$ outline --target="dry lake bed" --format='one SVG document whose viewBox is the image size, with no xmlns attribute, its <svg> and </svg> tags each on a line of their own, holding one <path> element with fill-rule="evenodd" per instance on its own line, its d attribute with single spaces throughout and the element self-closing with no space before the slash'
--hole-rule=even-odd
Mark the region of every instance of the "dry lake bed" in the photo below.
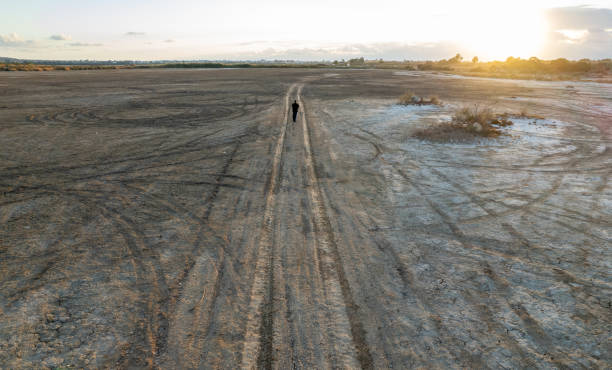
<svg viewBox="0 0 612 370">
<path fill-rule="evenodd" d="M 465 78 L 441 74 L 384 70 L 238 69 L 226 70 L 149 69 L 63 72 L 0 73 L 0 367 L 5 368 L 535 368 L 611 368 L 612 357 L 612 85 L 582 82 L 542 82 Z M 502 112 L 528 111 L 532 118 L 516 118 L 500 137 L 456 142 L 417 140 L 414 131 L 449 120 L 458 107 L 476 105 Z M 444 105 L 399 106 L 396 99 L 408 89 L 422 96 L 437 95 Z M 296 123 L 292 122 L 288 108 L 295 99 L 302 107 Z"/>
</svg>

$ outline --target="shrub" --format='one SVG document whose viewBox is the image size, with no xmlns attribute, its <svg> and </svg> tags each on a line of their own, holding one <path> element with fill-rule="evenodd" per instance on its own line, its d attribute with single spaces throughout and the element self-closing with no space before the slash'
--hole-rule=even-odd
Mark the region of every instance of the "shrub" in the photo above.
<svg viewBox="0 0 612 370">
<path fill-rule="evenodd" d="M 412 92 L 407 92 L 400 96 L 399 100 L 399 104 L 404 105 L 409 105 L 414 104 L 414 100 L 419 98 Z"/>
<path fill-rule="evenodd" d="M 489 108 L 480 108 L 478 105 L 473 107 L 464 107 L 459 109 L 454 113 L 450 122 L 443 122 L 436 125 L 419 130 L 415 132 L 414 136 L 418 138 L 431 141 L 444 142 L 468 141 L 472 140 L 476 137 L 496 137 L 502 135 L 501 127 L 509 126 L 514 123 L 509 119 L 512 115 L 507 113 L 501 114 L 496 114 Z"/>
<path fill-rule="evenodd" d="M 433 96 L 428 100 L 418 96 L 412 92 L 406 92 L 399 98 L 398 103 L 402 105 L 442 105 L 441 101 L 437 96 Z"/>
<path fill-rule="evenodd" d="M 500 135 L 501 133 L 498 126 L 507 126 L 513 123 L 500 116 L 494 114 L 490 108 L 480 108 L 477 106 L 472 107 L 464 107 L 459 109 L 453 116 L 452 123 L 457 126 L 481 136 L 490 137 L 495 137 Z"/>
<path fill-rule="evenodd" d="M 429 99 L 430 104 L 435 105 L 442 105 L 442 103 L 437 96 L 433 95 L 435 96 L 430 97 L 430 101 Z"/>
<path fill-rule="evenodd" d="M 490 108 L 486 108 L 480 109 L 477 105 L 473 107 L 463 107 L 456 111 L 453 117 L 453 122 L 462 124 L 467 123 L 480 123 L 482 124 L 492 120 L 494 118 L 494 114 Z"/>
</svg>

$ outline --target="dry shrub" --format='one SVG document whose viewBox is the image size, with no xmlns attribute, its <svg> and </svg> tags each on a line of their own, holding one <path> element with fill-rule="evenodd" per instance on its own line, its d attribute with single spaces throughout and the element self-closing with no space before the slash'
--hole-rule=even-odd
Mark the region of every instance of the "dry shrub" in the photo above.
<svg viewBox="0 0 612 370">
<path fill-rule="evenodd" d="M 512 115 L 515 117 L 521 118 L 536 119 L 544 119 L 544 117 L 534 114 L 528 113 L 530 112 L 526 109 L 528 108 L 523 107 L 520 112 L 520 113 Z M 501 116 L 503 116 L 506 118 L 510 117 L 511 115 L 507 113 L 505 113 Z"/>
<path fill-rule="evenodd" d="M 456 111 L 453 117 L 453 122 L 460 124 L 468 124 L 477 123 L 484 124 L 494 119 L 495 116 L 490 108 L 484 108 L 480 109 L 477 105 L 473 107 L 463 107 Z"/>
<path fill-rule="evenodd" d="M 435 95 L 431 97 L 430 98 L 430 103 L 434 105 L 442 105 L 442 104 L 440 100 L 437 95 L 436 97 Z"/>
<path fill-rule="evenodd" d="M 418 96 L 411 91 L 405 93 L 399 98 L 398 103 L 402 105 L 442 105 L 440 99 L 436 96 L 432 96 L 428 100 Z"/>
<path fill-rule="evenodd" d="M 416 131 L 414 136 L 420 139 L 432 141 L 445 142 L 461 142 L 473 140 L 474 138 L 481 137 L 491 138 L 500 136 L 503 132 L 499 129 L 514 124 L 510 119 L 511 115 L 506 113 L 502 114 L 496 114 L 489 108 L 482 108 L 475 106 L 473 107 L 463 107 L 459 109 L 454 113 L 451 121 L 442 123 Z"/>
<path fill-rule="evenodd" d="M 459 109 L 454 115 L 451 123 L 461 128 L 474 133 L 476 135 L 486 137 L 498 137 L 501 133 L 499 128 L 514 124 L 508 119 L 508 115 L 504 114 L 496 114 L 489 108 L 481 108 L 477 105 L 473 107 L 464 107 Z"/>
<path fill-rule="evenodd" d="M 399 100 L 399 104 L 404 105 L 409 105 L 414 104 L 413 99 L 418 98 L 413 92 L 407 92 L 400 96 Z"/>
</svg>

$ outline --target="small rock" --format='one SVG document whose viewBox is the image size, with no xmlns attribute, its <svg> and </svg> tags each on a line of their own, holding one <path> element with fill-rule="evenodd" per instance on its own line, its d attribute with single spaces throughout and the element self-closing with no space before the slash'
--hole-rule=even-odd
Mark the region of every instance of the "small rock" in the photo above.
<svg viewBox="0 0 612 370">
<path fill-rule="evenodd" d="M 477 132 L 481 132 L 482 130 L 482 125 L 477 122 L 476 121 L 473 125 L 473 129 Z"/>
<path fill-rule="evenodd" d="M 64 360 L 61 358 L 56 357 L 52 357 L 48 359 L 45 362 L 46 365 L 52 367 L 57 367 L 62 364 Z"/>
</svg>

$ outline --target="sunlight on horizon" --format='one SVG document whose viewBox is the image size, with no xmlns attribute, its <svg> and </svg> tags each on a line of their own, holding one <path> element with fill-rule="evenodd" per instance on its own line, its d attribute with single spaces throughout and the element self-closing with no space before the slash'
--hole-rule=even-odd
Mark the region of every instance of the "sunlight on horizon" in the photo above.
<svg viewBox="0 0 612 370">
<path fill-rule="evenodd" d="M 90 59 L 261 59 L 329 60 L 358 57 L 392 59 L 433 59 L 448 58 L 459 52 L 467 59 L 477 55 L 480 60 L 504 60 L 509 56 L 527 58 L 534 56 L 542 58 L 567 57 L 611 57 L 608 45 L 612 45 L 612 2 L 594 0 L 592 6 L 585 6 L 576 0 L 523 0 L 505 1 L 467 0 L 460 2 L 442 0 L 438 3 L 379 0 L 374 3 L 364 0 L 351 0 L 296 2 L 277 0 L 254 2 L 243 0 L 210 1 L 180 0 L 170 3 L 159 0 L 143 2 L 122 2 L 118 0 L 91 2 L 31 0 L 11 3 L 0 16 L 0 56 Z M 555 18 L 551 18 L 551 10 L 556 10 Z"/>
<path fill-rule="evenodd" d="M 504 60 L 510 56 L 526 58 L 540 55 L 546 36 L 549 31 L 547 22 L 542 11 L 538 9 L 529 9 L 525 7 L 507 7 L 502 10 L 503 18 L 499 18 L 500 9 L 483 9 L 479 12 L 474 12 L 471 17 L 467 17 L 468 21 L 463 24 L 463 28 L 458 31 L 457 41 L 469 49 L 482 60 Z"/>
</svg>

